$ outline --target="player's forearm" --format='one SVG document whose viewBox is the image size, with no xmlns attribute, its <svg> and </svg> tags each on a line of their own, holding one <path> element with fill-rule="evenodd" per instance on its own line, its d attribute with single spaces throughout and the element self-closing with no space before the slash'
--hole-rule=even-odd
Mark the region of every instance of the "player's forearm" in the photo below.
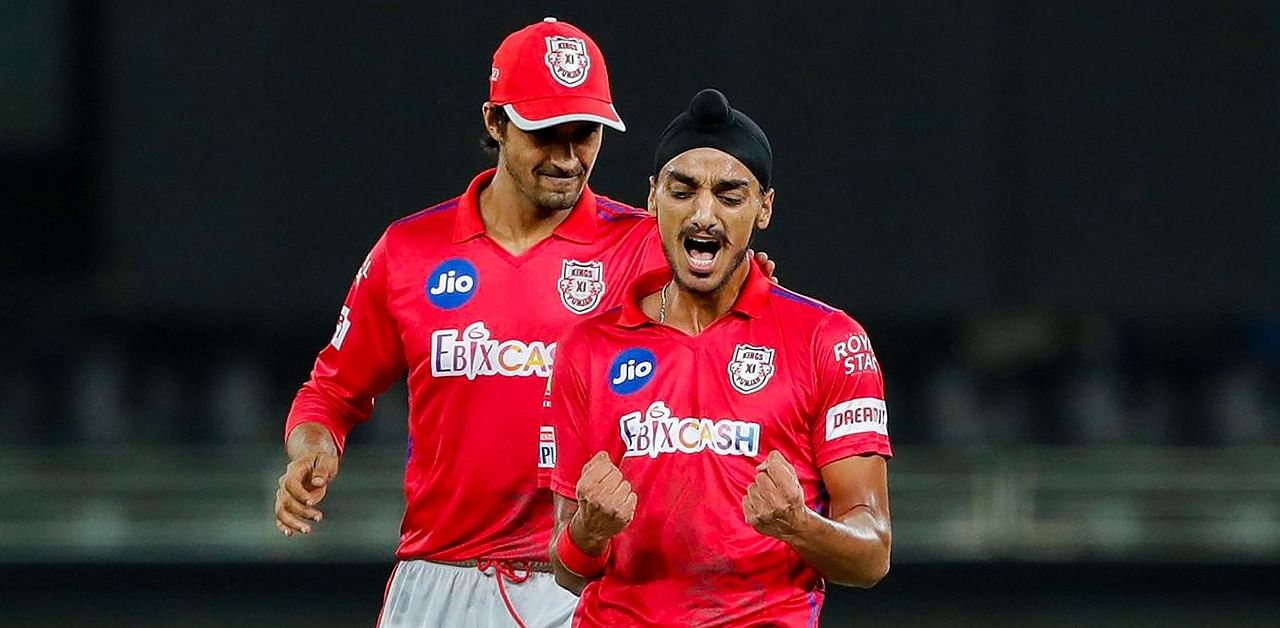
<svg viewBox="0 0 1280 628">
<path fill-rule="evenodd" d="M 576 595 L 580 595 L 588 582 L 587 579 L 564 566 L 560 559 L 557 545 L 559 534 L 563 533 L 568 534 L 568 530 L 561 531 L 569 525 L 564 521 L 557 521 L 552 536 L 549 553 L 555 579 L 558 585 Z"/>
<path fill-rule="evenodd" d="M 556 583 L 563 588 L 574 594 L 579 596 L 589 581 L 585 578 L 575 573 L 568 569 L 560 562 L 558 554 L 553 541 L 550 553 L 551 561 Z"/>
<path fill-rule="evenodd" d="M 372 410 L 372 399 L 358 399 L 347 396 L 335 387 L 313 379 L 305 383 L 296 394 L 285 421 L 286 443 L 296 427 L 305 423 L 317 423 L 327 427 L 339 455 L 343 452 L 346 435 L 359 423 L 367 419 Z"/>
<path fill-rule="evenodd" d="M 890 567 L 891 531 L 887 518 L 878 517 L 865 507 L 858 506 L 834 521 L 810 510 L 804 526 L 785 540 L 812 566 L 825 578 L 837 584 L 866 588 L 872 587 L 882 579 Z"/>
<path fill-rule="evenodd" d="M 327 426 L 318 422 L 309 421 L 298 424 L 290 431 L 286 444 L 286 453 L 291 461 L 303 457 L 316 454 L 323 454 L 338 456 L 338 449 L 332 434 Z"/>
<path fill-rule="evenodd" d="M 589 580 L 567 568 L 561 561 L 559 556 L 558 545 L 559 535 L 563 532 L 568 535 L 571 522 L 577 519 L 576 515 L 578 506 L 576 502 L 557 494 L 554 498 L 554 510 L 555 520 L 549 550 L 549 554 L 556 582 L 559 586 L 579 596 Z"/>
</svg>

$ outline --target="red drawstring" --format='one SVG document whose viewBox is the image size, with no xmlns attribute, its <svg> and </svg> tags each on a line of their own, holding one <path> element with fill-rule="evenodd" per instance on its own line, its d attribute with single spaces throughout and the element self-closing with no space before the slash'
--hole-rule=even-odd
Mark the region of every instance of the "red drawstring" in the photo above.
<svg viewBox="0 0 1280 628">
<path fill-rule="evenodd" d="M 487 575 L 490 568 L 494 568 L 494 576 L 497 580 L 497 584 L 500 595 L 510 615 L 519 628 L 527 628 L 512 604 L 505 590 L 504 580 L 508 580 L 515 584 L 520 584 L 527 581 L 532 573 L 527 562 L 517 561 L 479 560 L 476 567 Z M 523 574 L 517 571 L 523 569 Z"/>
</svg>

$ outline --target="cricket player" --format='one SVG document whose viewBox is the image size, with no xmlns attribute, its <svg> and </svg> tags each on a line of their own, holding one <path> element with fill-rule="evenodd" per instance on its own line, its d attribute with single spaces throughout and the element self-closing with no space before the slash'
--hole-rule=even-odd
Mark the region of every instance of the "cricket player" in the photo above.
<svg viewBox="0 0 1280 628">
<path fill-rule="evenodd" d="M 658 144 L 648 203 L 656 213 L 668 267 L 645 273 L 629 285 L 623 305 L 573 326 L 560 341 L 553 380 L 552 405 L 558 454 L 554 475 L 556 531 L 551 553 L 558 583 L 581 594 L 574 625 L 595 626 L 814 626 L 821 610 L 825 581 L 870 588 L 888 572 L 891 538 L 885 463 L 891 455 L 881 370 L 862 327 L 842 311 L 773 285 L 749 258 L 747 246 L 754 231 L 769 226 L 776 193 L 771 189 L 772 151 L 763 131 L 716 90 L 703 90 L 665 130 Z"/>
<path fill-rule="evenodd" d="M 319 354 L 310 378 L 296 396 L 284 429 L 289 462 L 281 478 L 275 506 L 276 525 L 284 535 L 309 534 L 323 516 L 318 506 L 337 475 L 345 436 L 371 414 L 374 398 L 407 373 L 410 399 L 409 438 L 404 484 L 406 504 L 397 555 L 380 618 L 380 626 L 560 626 L 568 623 L 577 598 L 555 585 L 547 555 L 552 519 L 549 485 L 554 436 L 546 408 L 557 337 L 574 321 L 616 305 L 627 282 L 644 270 L 664 265 L 655 222 L 647 213 L 592 193 L 587 182 L 601 146 L 603 127 L 626 130 L 613 104 L 604 57 L 590 37 L 575 26 L 550 18 L 508 35 L 494 54 L 483 118 L 498 164 L 475 177 L 462 195 L 390 224 L 358 270 L 342 308 L 331 341 Z"/>
</svg>

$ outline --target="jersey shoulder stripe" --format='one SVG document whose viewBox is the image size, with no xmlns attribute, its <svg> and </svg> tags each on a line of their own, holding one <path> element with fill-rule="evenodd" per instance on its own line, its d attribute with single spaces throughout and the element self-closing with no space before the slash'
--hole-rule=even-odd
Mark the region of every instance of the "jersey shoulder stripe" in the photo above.
<svg viewBox="0 0 1280 628">
<path fill-rule="evenodd" d="M 598 217 L 606 221 L 613 221 L 623 219 L 640 219 L 648 216 L 647 211 L 620 203 L 606 197 L 598 196 L 596 198 L 597 213 Z"/>
<path fill-rule="evenodd" d="M 426 208 L 414 213 L 396 220 L 392 222 L 392 225 L 401 225 L 438 212 L 454 208 L 458 205 L 460 198 L 455 198 Z"/>
<path fill-rule="evenodd" d="M 799 294 L 778 286 L 773 286 L 770 291 L 770 294 L 820 311 L 825 314 L 837 311 L 837 309 L 815 299 Z"/>
</svg>

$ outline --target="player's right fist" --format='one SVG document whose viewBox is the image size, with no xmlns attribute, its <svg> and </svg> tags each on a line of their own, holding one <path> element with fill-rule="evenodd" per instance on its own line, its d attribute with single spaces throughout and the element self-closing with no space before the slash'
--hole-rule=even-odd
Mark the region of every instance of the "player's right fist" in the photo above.
<svg viewBox="0 0 1280 628">
<path fill-rule="evenodd" d="M 576 525 L 572 531 L 575 540 L 583 550 L 590 554 L 600 554 L 608 540 L 623 530 L 634 517 L 637 500 L 630 483 L 624 479 L 621 471 L 610 459 L 606 452 L 600 451 L 584 466 L 576 488 L 578 510 L 575 516 Z"/>
<path fill-rule="evenodd" d="M 291 461 L 287 466 L 284 474 L 279 478 L 275 507 L 275 521 L 277 529 L 288 538 L 296 532 L 308 534 L 312 531 L 311 523 L 321 521 L 322 513 L 316 506 L 324 499 L 329 485 L 337 474 L 339 466 L 339 457 L 326 453 L 312 453 Z"/>
</svg>

